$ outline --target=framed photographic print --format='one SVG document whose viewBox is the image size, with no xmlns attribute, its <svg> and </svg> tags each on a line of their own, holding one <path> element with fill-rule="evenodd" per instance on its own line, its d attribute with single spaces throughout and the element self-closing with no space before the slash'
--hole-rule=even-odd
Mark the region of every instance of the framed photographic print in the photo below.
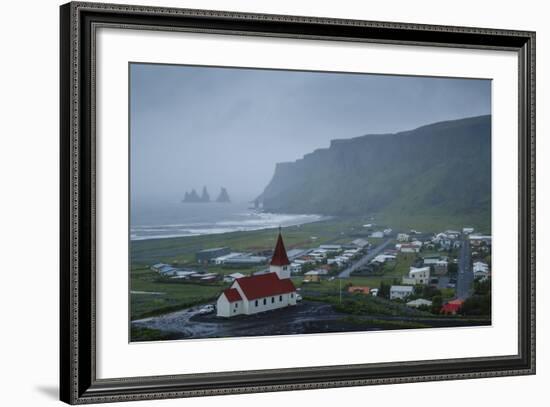
<svg viewBox="0 0 550 407">
<path fill-rule="evenodd" d="M 533 32 L 88 3 L 68 3 L 61 8 L 61 400 L 73 404 L 530 374 L 535 372 L 535 38 Z"/>
</svg>

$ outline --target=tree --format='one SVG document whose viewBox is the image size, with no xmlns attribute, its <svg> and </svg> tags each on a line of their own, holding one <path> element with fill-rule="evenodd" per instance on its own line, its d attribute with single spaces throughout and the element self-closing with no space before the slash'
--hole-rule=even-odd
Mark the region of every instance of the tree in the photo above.
<svg viewBox="0 0 550 407">
<path fill-rule="evenodd" d="M 490 295 L 491 289 L 491 283 L 490 279 L 477 279 L 473 281 L 474 294 L 477 295 Z"/>
<path fill-rule="evenodd" d="M 471 315 L 475 316 L 484 315 L 490 315 L 491 311 L 491 295 L 474 295 L 466 300 L 463 305 L 461 311 L 465 315 Z"/>
<path fill-rule="evenodd" d="M 437 295 L 432 298 L 432 303 L 431 312 L 435 314 L 439 314 L 440 311 L 443 304 L 443 300 L 441 295 Z"/>
<path fill-rule="evenodd" d="M 456 274 L 458 271 L 458 265 L 455 263 L 451 261 L 448 263 L 447 270 L 449 274 Z"/>
<path fill-rule="evenodd" d="M 390 297 L 390 284 L 388 284 L 383 281 L 381 281 L 378 293 L 378 297 L 389 299 Z"/>
</svg>

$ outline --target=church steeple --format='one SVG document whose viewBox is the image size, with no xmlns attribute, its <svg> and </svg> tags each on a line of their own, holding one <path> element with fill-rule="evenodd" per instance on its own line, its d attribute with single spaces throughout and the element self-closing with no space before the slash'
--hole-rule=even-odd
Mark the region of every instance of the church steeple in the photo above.
<svg viewBox="0 0 550 407">
<path fill-rule="evenodd" d="M 275 248 L 270 265 L 270 272 L 276 272 L 280 279 L 290 278 L 290 264 L 284 244 L 281 232 L 279 227 L 279 232 Z"/>
</svg>

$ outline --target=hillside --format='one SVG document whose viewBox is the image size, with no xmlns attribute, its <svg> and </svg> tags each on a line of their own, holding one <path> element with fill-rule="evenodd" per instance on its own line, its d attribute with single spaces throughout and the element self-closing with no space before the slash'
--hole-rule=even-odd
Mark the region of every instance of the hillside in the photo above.
<svg viewBox="0 0 550 407">
<path fill-rule="evenodd" d="M 392 134 L 367 135 L 343 140 L 333 140 L 328 149 L 319 149 L 294 162 L 280 163 L 276 165 L 274 176 L 260 196 L 266 211 L 297 213 L 317 213 L 329 215 L 355 215 L 378 214 L 384 217 L 430 216 L 445 217 L 459 217 L 465 219 L 485 219 L 490 225 L 491 187 L 491 116 L 481 116 L 471 118 L 435 123 L 409 131 Z"/>
</svg>

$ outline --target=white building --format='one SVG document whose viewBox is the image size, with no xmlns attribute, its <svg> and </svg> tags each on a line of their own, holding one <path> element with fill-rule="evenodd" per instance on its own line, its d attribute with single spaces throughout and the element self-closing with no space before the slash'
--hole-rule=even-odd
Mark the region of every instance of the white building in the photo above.
<svg viewBox="0 0 550 407">
<path fill-rule="evenodd" d="M 395 255 L 391 255 L 379 254 L 381 255 L 377 255 L 371 262 L 385 263 L 387 261 L 391 261 L 396 260 L 396 256 Z"/>
<path fill-rule="evenodd" d="M 280 232 L 279 234 L 276 245 L 268 273 L 239 278 L 232 283 L 231 287 L 223 291 L 217 301 L 217 316 L 222 317 L 231 317 L 242 314 L 249 315 L 277 309 L 292 305 L 296 305 L 296 289 L 290 278 L 290 264 Z"/>
<path fill-rule="evenodd" d="M 417 285 L 418 284 L 428 284 L 430 279 L 430 267 L 429 266 L 425 267 L 418 268 L 410 267 L 409 276 L 402 279 L 404 283 Z"/>
<path fill-rule="evenodd" d="M 302 264 L 301 264 L 297 262 L 292 262 L 290 266 L 291 273 L 300 273 L 302 270 Z"/>
<path fill-rule="evenodd" d="M 414 245 L 410 244 L 397 244 L 396 247 L 396 249 L 400 251 L 402 253 L 418 253 L 420 250 L 420 248 Z"/>
<path fill-rule="evenodd" d="M 472 227 L 465 227 L 462 229 L 462 233 L 467 235 L 473 233 L 475 229 Z"/>
<path fill-rule="evenodd" d="M 410 243 L 413 247 L 414 246 L 418 248 L 420 248 L 424 245 L 423 244 L 422 242 L 418 240 L 415 240 Z"/>
<path fill-rule="evenodd" d="M 372 233 L 371 233 L 370 237 L 373 238 L 382 238 L 384 237 L 384 233 L 381 231 L 376 231 Z"/>
<path fill-rule="evenodd" d="M 213 263 L 217 265 L 225 264 L 226 260 L 228 260 L 232 258 L 239 257 L 243 255 L 243 253 L 236 252 L 232 252 L 230 253 L 225 255 L 219 256 L 213 259 L 212 260 Z"/>
<path fill-rule="evenodd" d="M 351 243 L 361 249 L 365 249 L 364 248 L 369 246 L 369 244 L 368 240 L 359 238 L 352 241 Z"/>
<path fill-rule="evenodd" d="M 458 239 L 460 236 L 460 232 L 458 231 L 452 230 L 448 230 L 444 232 L 447 236 L 449 238 L 455 240 L 453 239 Z"/>
<path fill-rule="evenodd" d="M 338 252 L 342 250 L 342 246 L 340 245 L 334 245 L 326 244 L 324 245 L 320 245 L 318 250 L 320 249 L 325 251 L 326 252 Z"/>
<path fill-rule="evenodd" d="M 399 299 L 404 299 L 412 294 L 413 294 L 414 288 L 413 286 L 408 286 L 394 285 L 390 287 L 390 300 Z"/>
<path fill-rule="evenodd" d="M 404 233 L 398 233 L 397 236 L 397 241 L 402 242 L 407 242 L 409 239 L 409 235 Z"/>
<path fill-rule="evenodd" d="M 432 301 L 420 298 L 415 300 L 407 302 L 406 305 L 413 308 L 418 308 L 421 306 L 430 306 L 432 305 Z"/>
<path fill-rule="evenodd" d="M 474 278 L 476 279 L 485 280 L 490 276 L 489 264 L 479 261 L 473 263 L 473 270 Z"/>
<path fill-rule="evenodd" d="M 479 271 L 483 272 L 487 272 L 489 271 L 489 267 L 488 264 L 480 261 L 477 261 L 473 263 L 473 271 L 474 273 Z"/>
</svg>

